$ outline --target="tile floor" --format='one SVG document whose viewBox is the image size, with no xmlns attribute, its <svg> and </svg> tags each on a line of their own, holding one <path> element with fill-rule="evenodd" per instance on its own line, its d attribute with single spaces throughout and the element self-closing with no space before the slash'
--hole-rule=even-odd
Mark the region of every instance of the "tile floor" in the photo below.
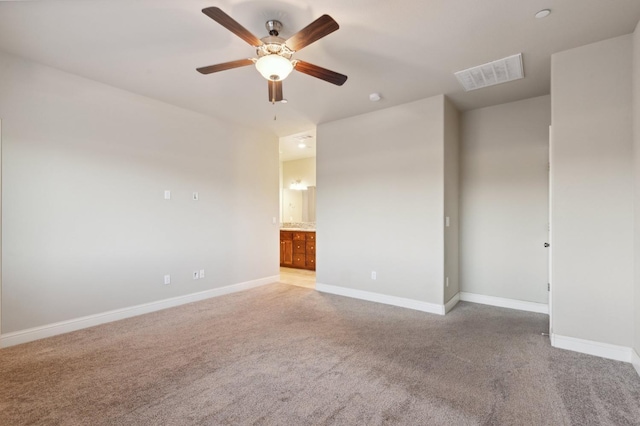
<svg viewBox="0 0 640 426">
<path fill-rule="evenodd" d="M 297 286 L 309 288 L 315 288 L 316 280 L 316 272 L 308 270 L 280 267 L 280 282 Z"/>
</svg>

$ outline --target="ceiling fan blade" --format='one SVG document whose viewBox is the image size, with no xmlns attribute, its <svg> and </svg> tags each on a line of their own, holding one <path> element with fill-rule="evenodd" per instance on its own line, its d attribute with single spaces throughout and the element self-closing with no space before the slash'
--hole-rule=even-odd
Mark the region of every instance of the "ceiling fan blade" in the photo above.
<svg viewBox="0 0 640 426">
<path fill-rule="evenodd" d="M 298 60 L 296 64 L 294 69 L 305 74 L 315 77 L 336 85 L 341 86 L 345 83 L 348 77 L 345 75 L 326 69 L 310 63 Z"/>
<path fill-rule="evenodd" d="M 232 61 L 224 63 L 202 67 L 195 69 L 199 72 L 203 74 L 209 74 L 230 69 L 237 68 L 254 64 L 253 60 L 249 59 L 242 59 L 240 60 Z"/>
<path fill-rule="evenodd" d="M 282 101 L 283 99 L 282 80 L 276 81 L 270 80 L 268 81 L 269 89 L 269 102 L 273 103 Z"/>
<path fill-rule="evenodd" d="M 202 10 L 203 13 L 239 37 L 252 46 L 257 47 L 263 45 L 262 41 L 224 12 L 217 7 L 209 7 Z"/>
<path fill-rule="evenodd" d="M 328 15 L 325 14 L 310 24 L 288 39 L 285 44 L 293 51 L 298 51 L 318 40 L 339 29 L 339 26 L 336 21 Z"/>
</svg>

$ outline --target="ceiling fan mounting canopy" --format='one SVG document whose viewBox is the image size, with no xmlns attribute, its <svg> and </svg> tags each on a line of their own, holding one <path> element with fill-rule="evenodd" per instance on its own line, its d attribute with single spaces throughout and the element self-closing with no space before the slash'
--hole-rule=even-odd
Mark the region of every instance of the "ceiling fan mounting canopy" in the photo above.
<svg viewBox="0 0 640 426">
<path fill-rule="evenodd" d="M 323 15 L 285 41 L 279 34 L 283 26 L 281 22 L 276 20 L 269 20 L 264 24 L 270 36 L 259 39 L 227 14 L 217 7 L 208 7 L 201 11 L 209 17 L 235 34 L 249 44 L 255 47 L 258 58 L 249 58 L 198 68 L 197 71 L 203 74 L 208 74 L 254 64 L 263 77 L 269 80 L 269 100 L 274 103 L 282 100 L 282 80 L 288 76 L 294 69 L 300 72 L 340 86 L 347 80 L 347 76 L 300 60 L 292 59 L 293 54 L 301 49 L 335 31 L 340 27 L 329 15 Z"/>
</svg>

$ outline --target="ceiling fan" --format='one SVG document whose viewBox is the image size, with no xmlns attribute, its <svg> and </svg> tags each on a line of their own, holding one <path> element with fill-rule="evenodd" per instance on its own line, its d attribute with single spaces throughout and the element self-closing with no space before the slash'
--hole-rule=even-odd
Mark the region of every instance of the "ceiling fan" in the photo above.
<svg viewBox="0 0 640 426">
<path fill-rule="evenodd" d="M 313 64 L 292 58 L 293 54 L 316 41 L 339 29 L 337 22 L 325 14 L 286 40 L 278 36 L 282 28 L 282 23 L 276 20 L 268 20 L 265 25 L 270 35 L 259 39 L 218 7 L 209 7 L 202 10 L 203 13 L 236 35 L 255 48 L 258 58 L 243 59 L 197 68 L 197 71 L 203 74 L 208 74 L 255 64 L 257 69 L 268 81 L 269 101 L 273 103 L 283 101 L 282 82 L 294 69 L 305 74 L 315 77 L 339 86 L 343 85 L 347 79 L 347 76 L 318 66 Z"/>
</svg>

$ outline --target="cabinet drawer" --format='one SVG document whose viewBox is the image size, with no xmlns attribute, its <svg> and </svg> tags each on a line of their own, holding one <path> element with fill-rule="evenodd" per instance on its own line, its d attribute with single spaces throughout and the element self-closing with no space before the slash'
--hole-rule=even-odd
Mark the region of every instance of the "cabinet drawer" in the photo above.
<svg viewBox="0 0 640 426">
<path fill-rule="evenodd" d="M 280 234 L 280 239 L 283 240 L 292 240 L 293 238 L 293 232 L 289 231 L 281 231 Z"/>
<path fill-rule="evenodd" d="M 294 254 L 293 259 L 293 265 L 294 267 L 305 268 L 306 264 L 306 256 L 303 254 Z"/>
<path fill-rule="evenodd" d="M 306 268 L 314 270 L 316 269 L 315 260 L 315 256 L 313 255 L 307 255 L 306 258 Z"/>
<path fill-rule="evenodd" d="M 294 232 L 293 235 L 293 240 L 296 241 L 305 241 L 306 239 L 306 233 L 304 232 Z"/>
<path fill-rule="evenodd" d="M 307 255 L 314 255 L 314 257 L 316 252 L 315 250 L 315 246 L 316 246 L 315 242 L 311 241 L 307 241 L 306 244 L 305 251 Z"/>
<path fill-rule="evenodd" d="M 305 242 L 303 241 L 295 241 L 294 239 L 293 244 L 293 253 L 303 254 L 304 255 L 306 251 Z"/>
<path fill-rule="evenodd" d="M 306 241 L 315 241 L 316 239 L 316 233 L 314 232 L 309 232 L 306 237 Z"/>
</svg>

